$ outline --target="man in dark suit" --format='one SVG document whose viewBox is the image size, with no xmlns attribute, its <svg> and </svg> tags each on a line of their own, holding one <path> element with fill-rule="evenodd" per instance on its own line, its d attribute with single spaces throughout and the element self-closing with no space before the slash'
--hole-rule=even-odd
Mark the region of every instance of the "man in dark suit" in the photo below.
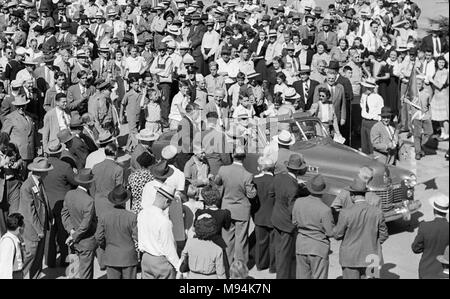
<svg viewBox="0 0 450 299">
<path fill-rule="evenodd" d="M 200 72 L 204 69 L 204 60 L 203 56 L 201 52 L 201 45 L 204 34 L 207 30 L 206 26 L 202 23 L 200 14 L 192 14 L 191 19 L 193 24 L 189 33 L 188 38 L 191 42 L 192 55 Z"/>
<path fill-rule="evenodd" d="M 57 133 L 58 138 L 61 143 L 65 144 L 66 148 L 73 158 L 77 169 L 85 168 L 84 167 L 86 163 L 86 159 L 89 154 L 89 150 L 87 146 L 80 137 L 76 136 L 75 134 L 71 133 L 70 129 L 65 129 Z"/>
<path fill-rule="evenodd" d="M 293 83 L 293 86 L 297 93 L 301 96 L 300 100 L 296 103 L 297 109 L 301 110 L 306 111 L 310 109 L 313 103 L 314 95 L 314 91 L 319 84 L 317 81 L 310 79 L 311 70 L 309 66 L 303 66 L 299 72 L 300 80 Z"/>
<path fill-rule="evenodd" d="M 89 86 L 87 82 L 88 78 L 88 75 L 86 71 L 82 70 L 83 71 L 78 72 L 77 77 L 80 81 L 76 84 L 75 84 L 68 88 L 67 95 L 68 109 L 73 117 L 75 113 L 81 116 L 88 111 L 88 101 L 89 97 L 95 94 L 96 90 L 93 86 Z"/>
<path fill-rule="evenodd" d="M 315 41 L 315 42 L 316 47 L 318 43 L 322 41 L 326 43 L 327 45 L 327 49 L 332 49 L 337 46 L 338 42 L 337 35 L 334 31 L 330 31 L 331 27 L 331 23 L 329 19 L 324 19 L 323 23 L 322 24 L 322 31 L 321 31 L 316 34 Z"/>
<path fill-rule="evenodd" d="M 84 129 L 84 124 L 81 118 L 78 114 L 75 114 L 70 120 L 70 125 L 69 125 L 71 132 L 76 136 L 74 137 L 78 137 L 81 142 L 87 147 L 87 153 L 89 154 L 97 150 L 99 148 L 98 147 L 94 140 L 88 135 L 86 133 Z"/>
<path fill-rule="evenodd" d="M 188 103 L 185 109 L 186 113 L 183 117 L 178 126 L 177 134 L 178 138 L 178 145 L 181 146 L 181 152 L 178 156 L 178 166 L 183 170 L 185 164 L 190 158 L 194 150 L 194 146 L 200 146 L 201 144 L 200 134 L 199 133 L 201 129 L 200 124 L 199 117 L 201 108 L 198 104 L 194 103 Z"/>
<path fill-rule="evenodd" d="M 215 183 L 219 185 L 223 185 L 224 192 L 221 209 L 228 209 L 231 213 L 232 221 L 229 230 L 224 230 L 222 235 L 227 246 L 226 251 L 230 265 L 236 260 L 241 260 L 246 264 L 249 258 L 248 253 L 248 234 L 250 215 L 250 203 L 249 199 L 253 199 L 256 195 L 256 190 L 252 180 L 253 176 L 244 167 L 242 163 L 246 155 L 244 147 L 238 145 L 233 156 L 233 164 L 221 167 L 215 179 Z"/>
<path fill-rule="evenodd" d="M 317 105 L 319 98 L 319 92 L 318 92 L 320 88 L 325 88 L 330 90 L 331 96 L 330 100 L 332 101 L 339 126 L 343 126 L 345 124 L 347 115 L 346 114 L 346 107 L 345 94 L 344 87 L 340 84 L 336 83 L 336 79 L 337 73 L 334 69 L 327 69 L 327 79 L 326 83 L 324 83 L 317 85 L 314 91 L 313 105 Z M 311 110 L 316 111 L 316 109 L 311 108 Z"/>
<path fill-rule="evenodd" d="M 338 240 L 342 239 L 339 254 L 339 259 L 343 272 L 343 279 L 359 279 L 367 277 L 368 272 L 373 270 L 376 274 L 381 263 L 381 245 L 388 237 L 388 232 L 382 211 L 377 207 L 371 205 L 366 201 L 365 194 L 367 191 L 366 183 L 357 177 L 347 189 L 350 192 L 354 205 L 347 209 L 343 209 L 340 213 L 337 225 L 334 229 L 335 237 Z M 375 258 L 375 264 L 371 263 Z"/>
<path fill-rule="evenodd" d="M 412 244 L 412 251 L 417 254 L 423 253 L 419 264 L 419 279 L 434 278 L 438 278 L 443 271 L 444 270 L 442 264 L 436 259 L 439 254 L 440 256 L 449 245 L 449 224 L 446 218 L 449 208 L 449 199 L 446 195 L 439 193 L 430 198 L 430 202 L 433 206 L 434 220 L 420 223 L 417 235 Z"/>
<path fill-rule="evenodd" d="M 138 259 L 137 253 L 134 245 L 137 241 L 137 215 L 125 209 L 125 204 L 131 197 L 131 192 L 119 184 L 108 196 L 109 201 L 113 204 L 114 208 L 102 216 L 99 221 L 95 235 L 98 245 L 105 250 L 104 257 L 104 262 L 106 266 L 108 279 L 136 279 Z"/>
<path fill-rule="evenodd" d="M 441 31 L 441 29 L 439 24 L 432 24 L 430 29 L 431 33 L 423 38 L 421 44 L 420 48 L 423 52 L 427 49 L 432 49 L 433 51 L 433 57 L 437 57 L 444 54 L 445 53 L 449 50 L 449 46 L 445 38 L 441 36 L 440 37 Z"/>
<path fill-rule="evenodd" d="M 94 261 L 96 245 L 95 234 L 97 221 L 94 204 L 94 199 L 89 195 L 88 191 L 91 185 L 94 180 L 94 176 L 91 170 L 85 168 L 80 170 L 74 179 L 79 186 L 74 190 L 68 191 L 64 199 L 64 205 L 61 213 L 63 223 L 66 230 L 69 234 L 66 243 L 74 249 L 79 259 L 79 270 L 78 274 L 80 279 L 92 279 L 94 272 Z"/>
<path fill-rule="evenodd" d="M 54 167 L 43 180 L 49 200 L 50 208 L 51 209 L 55 220 L 55 224 L 50 231 L 49 242 L 47 248 L 45 261 L 48 267 L 52 268 L 56 266 L 56 260 L 57 250 L 56 245 L 58 245 L 60 254 L 60 265 L 64 265 L 68 252 L 68 248 L 65 242 L 68 236 L 68 235 L 64 228 L 61 217 L 61 213 L 66 193 L 78 185 L 74 179 L 74 173 L 70 165 L 60 159 L 63 148 L 61 143 L 57 142 L 53 144 L 50 144 L 47 151 L 49 163 Z"/>
<path fill-rule="evenodd" d="M 273 172 L 274 168 L 274 163 L 269 159 L 263 157 L 258 161 L 260 173 L 254 176 L 253 180 L 257 190 L 256 207 L 252 208 L 255 212 L 254 214 L 255 232 L 256 241 L 255 252 L 255 263 L 258 270 L 259 271 L 269 268 L 269 272 L 276 273 L 274 233 L 271 217 L 275 199 L 275 194 L 273 182 L 274 178 Z"/>
<path fill-rule="evenodd" d="M 346 105 L 346 113 L 347 117 L 350 117 L 351 113 L 350 109 L 352 104 L 353 98 L 353 90 L 352 85 L 350 81 L 347 77 L 343 76 L 339 73 L 339 68 L 335 68 L 339 66 L 339 63 L 334 62 L 330 62 L 330 65 L 334 66 L 337 73 L 336 84 L 341 84 L 344 88 L 344 97 Z M 342 136 L 346 138 L 345 144 L 349 146 L 350 136 L 350 120 L 343 125 L 342 127 L 341 125 L 339 129 L 342 135 Z M 350 68 L 349 66 L 345 66 L 343 71 L 346 72 Z"/>
<path fill-rule="evenodd" d="M 275 177 L 273 182 L 275 191 L 275 202 L 271 218 L 275 233 L 274 239 L 276 254 L 276 279 L 294 279 L 296 274 L 295 251 L 295 243 L 296 235 L 295 226 L 292 222 L 292 212 L 295 201 L 301 193 L 301 189 L 297 180 L 297 175 L 305 175 L 307 168 L 302 156 L 298 154 L 292 154 L 286 166 L 289 172 L 278 173 Z"/>
<path fill-rule="evenodd" d="M 53 168 L 46 158 L 40 157 L 34 159 L 32 163 L 28 165 L 28 169 L 32 174 L 25 180 L 20 189 L 20 196 L 19 211 L 24 217 L 25 226 L 23 236 L 25 243 L 25 253 L 23 269 L 24 276 L 28 275 L 30 279 L 38 279 L 42 269 L 42 260 L 43 260 L 46 238 L 51 228 L 53 221 L 52 213 L 47 195 L 43 184 L 43 180 L 48 173 Z"/>
<path fill-rule="evenodd" d="M 327 279 L 328 275 L 330 244 L 329 238 L 334 236 L 333 228 L 334 224 L 332 213 L 330 208 L 322 202 L 322 195 L 326 193 L 327 189 L 327 185 L 322 175 L 318 174 L 309 181 L 306 186 L 310 195 L 305 198 L 300 198 L 296 200 L 293 210 L 293 223 L 297 226 L 298 230 L 296 245 L 296 254 L 297 264 L 296 279 Z"/>
</svg>

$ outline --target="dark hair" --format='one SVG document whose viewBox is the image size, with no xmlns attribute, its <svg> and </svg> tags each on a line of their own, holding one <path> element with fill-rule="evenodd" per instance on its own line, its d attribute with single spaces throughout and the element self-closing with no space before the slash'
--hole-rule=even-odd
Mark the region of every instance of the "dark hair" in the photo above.
<svg viewBox="0 0 450 299">
<path fill-rule="evenodd" d="M 59 102 L 61 99 L 66 98 L 67 98 L 66 94 L 62 93 L 57 93 L 59 94 L 56 94 L 55 98 L 55 102 Z"/>
<path fill-rule="evenodd" d="M 208 185 L 201 189 L 201 195 L 203 199 L 204 204 L 208 206 L 216 205 L 217 207 L 220 205 L 221 195 L 219 190 L 216 186 Z"/>
<path fill-rule="evenodd" d="M 442 55 L 438 56 L 435 60 L 436 65 L 436 69 L 438 69 L 438 62 L 440 61 L 444 61 L 444 68 L 447 69 L 448 67 L 448 63 L 444 56 Z"/>
<path fill-rule="evenodd" d="M 189 84 L 187 80 L 180 80 L 179 83 L 179 88 L 187 86 L 188 88 Z"/>
<path fill-rule="evenodd" d="M 375 24 L 379 25 L 377 21 L 374 20 L 370 22 L 370 27 L 371 27 Z"/>
<path fill-rule="evenodd" d="M 331 96 L 331 93 L 329 89 L 324 87 L 320 87 L 318 90 L 319 95 L 321 93 L 325 93 L 325 94 L 328 100 Z"/>
<path fill-rule="evenodd" d="M 212 119 L 210 118 L 218 119 L 218 115 L 217 112 L 213 111 L 211 111 L 207 113 L 206 116 L 207 119 Z"/>
<path fill-rule="evenodd" d="M 19 213 L 14 213 L 10 215 L 9 215 L 6 220 L 6 226 L 7 230 L 11 231 L 15 231 L 18 227 L 23 227 L 24 223 L 24 217 Z"/>
<path fill-rule="evenodd" d="M 136 77 L 132 76 L 134 77 L 130 77 L 129 80 L 129 84 L 136 83 L 140 82 L 139 81 Z"/>
<path fill-rule="evenodd" d="M 427 47 L 427 49 L 426 47 L 424 52 L 427 53 L 425 52 L 433 53 L 433 49 L 431 47 Z"/>
<path fill-rule="evenodd" d="M 55 71 L 54 78 L 56 80 L 60 77 L 64 77 L 64 79 L 66 79 L 66 75 L 65 73 L 61 71 L 57 71 L 56 73 Z"/>
<path fill-rule="evenodd" d="M 276 74 L 276 78 L 280 78 L 284 83 L 286 80 L 286 76 L 283 72 L 279 72 Z"/>
<path fill-rule="evenodd" d="M 320 44 L 321 45 L 323 46 L 325 51 L 327 51 L 328 48 L 327 45 L 324 41 L 320 41 L 317 45 L 317 48 Z"/>
<path fill-rule="evenodd" d="M 348 71 L 352 71 L 352 68 L 349 66 L 347 65 L 343 67 L 343 71 L 345 72 Z"/>
<path fill-rule="evenodd" d="M 117 154 L 118 148 L 116 144 L 111 142 L 112 143 L 108 143 L 105 147 L 105 155 L 108 156 L 114 156 L 114 158 Z"/>
<path fill-rule="evenodd" d="M 80 70 L 77 74 L 77 78 L 79 79 L 85 75 L 87 75 L 87 72 L 84 70 Z"/>
<path fill-rule="evenodd" d="M 204 240 L 209 240 L 216 234 L 217 230 L 217 222 L 212 216 L 207 218 L 202 218 L 200 219 L 195 221 L 194 226 L 195 232 L 195 236 L 197 239 Z"/>
<path fill-rule="evenodd" d="M 238 72 L 237 76 L 235 77 L 238 79 L 245 79 L 246 76 L 245 75 L 243 72 Z"/>
<path fill-rule="evenodd" d="M 143 152 L 140 156 L 137 157 L 136 161 L 141 167 L 146 168 L 154 164 L 155 160 L 154 156 L 147 152 Z"/>
</svg>

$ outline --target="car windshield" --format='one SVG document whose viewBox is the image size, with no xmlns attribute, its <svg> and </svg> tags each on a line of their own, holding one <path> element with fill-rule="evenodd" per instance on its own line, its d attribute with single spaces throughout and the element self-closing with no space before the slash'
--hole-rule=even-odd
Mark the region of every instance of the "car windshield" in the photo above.
<svg viewBox="0 0 450 299">
<path fill-rule="evenodd" d="M 313 119 L 307 119 L 301 118 L 303 119 L 292 119 L 280 121 L 283 123 L 289 123 L 289 131 L 294 134 L 296 141 L 305 141 L 325 138 L 329 136 L 326 131 L 322 125 L 319 120 Z M 266 139 L 271 140 L 270 133 L 277 134 L 277 124 L 275 127 L 271 126 L 272 130 L 266 130 Z"/>
</svg>

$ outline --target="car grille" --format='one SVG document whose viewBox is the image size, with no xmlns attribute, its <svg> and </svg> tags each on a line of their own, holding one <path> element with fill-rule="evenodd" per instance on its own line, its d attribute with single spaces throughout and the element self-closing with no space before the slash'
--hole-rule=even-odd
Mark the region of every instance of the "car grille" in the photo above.
<svg viewBox="0 0 450 299">
<path fill-rule="evenodd" d="M 404 199 L 404 195 L 406 191 L 405 186 L 397 185 L 393 185 L 393 186 L 385 190 L 377 191 L 374 192 L 379 196 L 380 196 L 382 204 L 382 210 L 385 212 L 392 210 L 394 207 L 393 203 L 400 202 Z"/>
</svg>

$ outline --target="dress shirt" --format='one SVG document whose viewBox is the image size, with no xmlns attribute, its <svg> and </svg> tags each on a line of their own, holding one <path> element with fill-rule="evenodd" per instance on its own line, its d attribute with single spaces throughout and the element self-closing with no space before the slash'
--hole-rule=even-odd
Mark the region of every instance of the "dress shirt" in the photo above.
<svg viewBox="0 0 450 299">
<path fill-rule="evenodd" d="M 274 43 L 269 43 L 267 47 L 266 52 L 265 59 L 267 64 L 273 63 L 272 62 L 274 57 L 279 56 L 281 56 L 282 52 L 282 45 L 276 42 Z"/>
<path fill-rule="evenodd" d="M 429 79 L 434 77 L 436 71 L 434 58 L 429 61 L 429 63 L 426 59 L 423 63 L 422 68 L 422 73 L 425 74 L 425 78 L 424 82 L 425 84 L 429 84 Z"/>
<path fill-rule="evenodd" d="M 189 268 L 192 272 L 207 275 L 215 274 L 218 276 L 214 278 L 226 279 L 224 264 L 223 263 L 223 250 L 217 245 L 213 241 L 207 240 L 201 240 L 195 237 L 188 239 L 185 247 L 182 253 L 182 258 L 188 258 Z"/>
<path fill-rule="evenodd" d="M 125 68 L 129 70 L 129 73 L 139 73 L 141 70 L 145 65 L 145 61 L 143 57 L 142 56 L 138 56 L 134 58 L 130 56 L 125 59 Z"/>
<path fill-rule="evenodd" d="M 230 84 L 234 82 L 233 79 L 230 79 L 230 73 L 232 73 L 232 70 L 233 64 L 231 59 L 227 62 L 224 61 L 223 58 L 221 58 L 217 60 L 218 68 L 218 72 L 219 74 L 223 73 L 227 73 L 227 75 L 225 77 L 225 82 L 226 84 Z"/>
<path fill-rule="evenodd" d="M 263 46 L 265 42 L 266 41 L 259 41 L 258 44 L 257 49 L 255 55 L 259 55 L 259 53 L 260 53 Z"/>
<path fill-rule="evenodd" d="M 69 126 L 71 117 L 66 112 L 61 109 L 57 107 L 56 108 L 56 113 L 60 130 L 69 129 Z"/>
<path fill-rule="evenodd" d="M 168 217 L 164 212 L 164 211 L 157 207 L 152 205 L 140 211 L 137 218 L 138 236 L 138 244 L 139 250 L 154 256 L 162 256 L 166 257 L 170 264 L 177 270 L 179 269 L 180 261 L 176 250 L 174 237 L 172 230 L 172 224 Z"/>
<path fill-rule="evenodd" d="M 160 187 L 163 185 L 160 181 L 154 180 L 152 180 L 144 185 L 142 193 L 142 197 L 141 204 L 142 209 L 145 209 L 153 206 L 154 201 L 156 196 L 156 192 L 157 192 L 156 188 Z"/>
<path fill-rule="evenodd" d="M 441 42 L 439 37 L 434 37 L 433 35 L 432 39 L 433 45 L 433 56 L 436 57 L 440 56 L 442 52 L 442 47 Z"/>
<path fill-rule="evenodd" d="M 235 58 L 232 63 L 231 74 L 229 73 L 230 78 L 231 77 L 236 77 L 239 71 L 247 75 L 255 72 L 254 65 L 253 61 L 249 60 L 245 61 L 240 58 Z"/>
<path fill-rule="evenodd" d="M 86 159 L 85 168 L 87 168 L 91 169 L 97 164 L 105 160 L 106 159 L 105 148 L 99 148 L 99 149 L 89 154 Z"/>
<path fill-rule="evenodd" d="M 378 94 L 374 93 L 372 93 L 369 95 L 363 94 L 361 98 L 361 114 L 362 118 L 371 120 L 375 120 L 379 121 L 381 118 L 379 114 L 381 113 L 381 110 L 384 106 L 384 101 L 382 97 Z M 369 111 L 367 113 L 367 106 Z"/>
<path fill-rule="evenodd" d="M 362 43 L 363 45 L 369 52 L 374 53 L 376 52 L 380 43 L 377 37 L 372 31 L 367 31 L 362 38 Z"/>
<path fill-rule="evenodd" d="M 202 39 L 201 48 L 203 53 L 205 48 L 206 49 L 211 49 L 209 53 L 207 54 L 210 56 L 214 56 L 219 46 L 220 40 L 220 35 L 214 30 L 210 31 L 212 32 L 206 31 L 204 34 Z"/>
<path fill-rule="evenodd" d="M 363 72 L 361 67 L 353 62 L 354 61 L 350 61 L 347 65 L 351 67 L 352 69 L 352 76 L 353 77 L 349 78 L 352 86 L 353 94 L 357 96 L 359 96 L 361 92 L 361 87 L 360 83 L 362 80 L 362 78 Z"/>
<path fill-rule="evenodd" d="M 189 101 L 188 97 L 181 94 L 181 92 L 178 92 L 174 97 L 172 101 L 169 117 L 167 118 L 172 119 L 177 121 L 181 121 L 182 119 L 181 111 L 179 109 L 177 105 L 181 105 L 181 106 L 184 110 L 189 102 Z"/>
<path fill-rule="evenodd" d="M 23 255 L 21 247 L 21 243 L 18 237 L 10 232 L 6 232 L 0 239 L 0 279 L 13 279 L 13 272 L 16 271 L 22 270 L 23 266 Z"/>
</svg>

